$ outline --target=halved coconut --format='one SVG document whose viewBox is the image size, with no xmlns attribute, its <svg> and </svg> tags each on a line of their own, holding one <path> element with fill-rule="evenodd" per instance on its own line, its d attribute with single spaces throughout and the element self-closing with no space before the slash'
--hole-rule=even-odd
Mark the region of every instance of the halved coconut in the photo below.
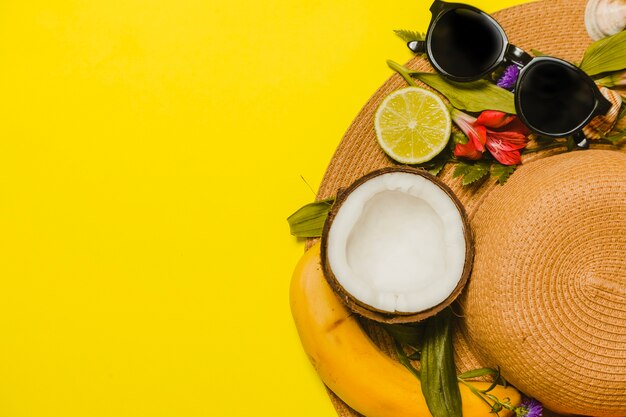
<svg viewBox="0 0 626 417">
<path fill-rule="evenodd" d="M 362 177 L 339 195 L 327 219 L 322 238 L 322 264 L 327 280 L 349 308 L 365 317 L 388 323 L 415 322 L 435 314 L 451 303 L 461 291 L 470 273 L 473 257 L 473 248 L 471 230 L 462 204 L 449 188 L 435 177 L 422 170 L 402 167 L 381 169 Z"/>
</svg>

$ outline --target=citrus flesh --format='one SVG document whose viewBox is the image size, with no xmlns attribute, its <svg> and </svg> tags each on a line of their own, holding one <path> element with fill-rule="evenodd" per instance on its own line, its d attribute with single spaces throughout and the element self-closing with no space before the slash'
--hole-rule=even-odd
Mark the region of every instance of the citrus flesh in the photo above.
<svg viewBox="0 0 626 417">
<path fill-rule="evenodd" d="M 407 164 L 416 164 L 429 161 L 441 152 L 447 145 L 451 131 L 451 121 L 449 112 L 444 102 L 435 94 L 425 89 L 417 87 L 408 87 L 396 91 L 387 96 L 378 108 L 375 117 L 375 128 L 378 142 L 386 154 L 396 161 Z"/>
</svg>

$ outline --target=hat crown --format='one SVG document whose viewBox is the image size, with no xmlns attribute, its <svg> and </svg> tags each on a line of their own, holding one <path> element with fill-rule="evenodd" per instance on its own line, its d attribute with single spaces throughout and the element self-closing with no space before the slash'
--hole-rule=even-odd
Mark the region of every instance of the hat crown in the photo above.
<svg viewBox="0 0 626 417">
<path fill-rule="evenodd" d="M 548 157 L 523 165 L 505 185 L 494 189 L 477 210 L 472 223 L 476 242 L 476 256 L 473 271 L 462 302 L 465 332 L 468 339 L 486 365 L 501 368 L 504 376 L 519 389 L 543 402 L 547 407 L 557 412 L 601 416 L 623 416 L 626 409 L 626 154 L 617 151 L 591 150 Z"/>
</svg>

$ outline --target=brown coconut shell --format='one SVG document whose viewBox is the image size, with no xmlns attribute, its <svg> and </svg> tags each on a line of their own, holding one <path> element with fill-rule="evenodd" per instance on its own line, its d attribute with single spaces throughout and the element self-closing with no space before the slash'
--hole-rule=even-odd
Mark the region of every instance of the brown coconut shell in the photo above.
<svg viewBox="0 0 626 417">
<path fill-rule="evenodd" d="M 467 281 L 472 269 L 474 254 L 473 236 L 467 215 L 463 206 L 452 190 L 439 179 L 424 170 L 403 166 L 385 168 L 371 172 L 358 179 L 339 193 L 327 218 L 324 227 L 321 242 L 321 261 L 324 274 L 328 282 L 346 306 L 352 311 L 371 320 L 386 323 L 408 323 L 417 322 L 436 314 L 448 306 L 459 296 Z M 423 177 L 438 186 L 454 203 L 461 216 L 465 241 L 465 259 L 463 271 L 458 283 L 454 290 L 442 303 L 429 309 L 413 313 L 399 312 L 391 313 L 377 309 L 355 298 L 341 285 L 333 272 L 327 257 L 328 241 L 327 237 L 334 221 L 343 204 L 352 192 L 368 181 L 381 175 L 394 172 L 403 172 Z"/>
</svg>

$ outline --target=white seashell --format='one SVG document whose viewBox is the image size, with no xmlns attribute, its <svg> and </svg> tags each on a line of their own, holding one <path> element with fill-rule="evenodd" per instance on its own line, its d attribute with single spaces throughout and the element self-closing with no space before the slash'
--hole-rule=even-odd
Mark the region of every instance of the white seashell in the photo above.
<svg viewBox="0 0 626 417">
<path fill-rule="evenodd" d="M 617 119 L 615 125 L 614 125 L 612 130 L 610 133 L 611 135 L 626 132 L 626 116 Z M 623 94 L 622 97 L 623 99 Z"/>
<path fill-rule="evenodd" d="M 589 0 L 586 7 L 585 14 L 585 24 L 590 37 L 594 40 L 598 40 L 605 37 L 618 33 L 626 28 L 626 0 Z"/>
<path fill-rule="evenodd" d="M 604 115 L 598 116 L 594 118 L 583 128 L 583 132 L 588 139 L 593 140 L 597 140 L 602 138 L 610 132 L 615 127 L 620 110 L 621 109 L 622 99 L 621 95 L 617 92 L 604 87 L 600 87 L 600 90 L 605 97 L 611 102 L 611 109 Z"/>
<path fill-rule="evenodd" d="M 618 119 L 616 123 L 611 132 L 611 134 L 617 134 L 626 131 L 626 117 L 622 117 L 621 119 Z"/>
</svg>

